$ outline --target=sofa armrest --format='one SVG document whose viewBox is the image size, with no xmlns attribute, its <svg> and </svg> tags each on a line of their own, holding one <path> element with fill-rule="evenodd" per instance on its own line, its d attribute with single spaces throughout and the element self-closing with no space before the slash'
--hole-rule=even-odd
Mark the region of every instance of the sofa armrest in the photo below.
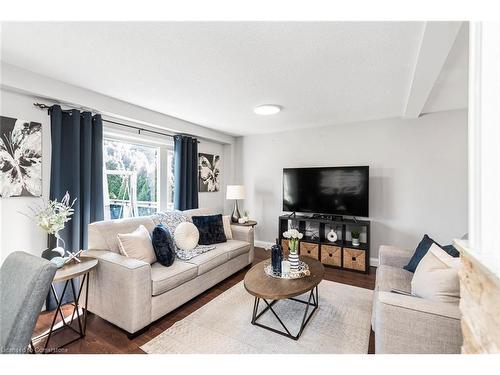
<svg viewBox="0 0 500 375">
<path fill-rule="evenodd" d="M 111 251 L 93 250 L 87 250 L 81 255 L 98 259 L 98 264 L 94 272 L 90 272 L 88 309 L 96 314 L 130 333 L 134 333 L 151 323 L 151 266 L 147 262 L 126 257 Z"/>
<path fill-rule="evenodd" d="M 250 243 L 249 260 L 250 264 L 253 260 L 254 256 L 254 228 L 249 226 L 245 226 L 231 225 L 231 229 L 232 235 L 234 240 L 238 240 Z"/>
<path fill-rule="evenodd" d="M 379 261 L 379 265 L 386 265 L 395 267 L 402 268 L 407 265 L 413 254 L 413 251 L 407 249 L 403 249 L 395 246 L 381 245 L 379 249 L 379 255 L 378 253 Z"/>
<path fill-rule="evenodd" d="M 375 298 L 375 316 L 374 323 L 376 353 L 427 353 L 431 354 L 450 353 L 460 353 L 462 342 L 462 338 L 460 322 L 461 317 L 459 306 L 454 304 L 432 301 L 416 297 L 401 295 L 389 292 L 377 292 Z"/>
</svg>

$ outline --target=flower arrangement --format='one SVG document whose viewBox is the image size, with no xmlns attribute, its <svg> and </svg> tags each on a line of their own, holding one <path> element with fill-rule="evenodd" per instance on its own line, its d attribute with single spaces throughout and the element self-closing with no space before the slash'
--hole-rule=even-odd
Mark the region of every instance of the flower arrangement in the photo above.
<svg viewBox="0 0 500 375">
<path fill-rule="evenodd" d="M 76 199 L 70 203 L 70 197 L 67 191 L 60 203 L 56 200 L 51 200 L 44 206 L 39 206 L 30 208 L 32 217 L 38 226 L 48 234 L 54 234 L 58 239 L 58 232 L 64 228 L 66 222 L 70 221 L 74 211 L 73 206 Z"/>
<path fill-rule="evenodd" d="M 284 232 L 283 235 L 284 238 L 288 239 L 289 249 L 290 253 L 296 253 L 298 250 L 298 246 L 299 240 L 303 238 L 303 234 L 301 233 L 296 229 L 288 229 L 290 230 Z"/>
</svg>

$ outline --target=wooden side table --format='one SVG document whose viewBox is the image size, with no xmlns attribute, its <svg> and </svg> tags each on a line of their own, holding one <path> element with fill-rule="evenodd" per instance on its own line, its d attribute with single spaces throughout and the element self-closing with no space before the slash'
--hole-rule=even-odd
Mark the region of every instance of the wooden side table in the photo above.
<svg viewBox="0 0 500 375">
<path fill-rule="evenodd" d="M 258 224 L 257 221 L 251 220 L 250 220 L 245 223 L 236 223 L 232 222 L 231 225 L 241 226 L 250 227 L 254 227 Z"/>
<path fill-rule="evenodd" d="M 46 353 L 49 342 L 54 333 L 58 332 L 66 328 L 75 332 L 79 336 L 56 348 L 49 349 L 55 351 L 80 339 L 85 336 L 87 316 L 88 288 L 88 281 L 89 273 L 97 266 L 98 262 L 96 259 L 82 257 L 80 263 L 70 263 L 57 270 L 51 286 L 51 291 L 57 304 L 53 319 L 49 331 L 33 338 L 31 343 L 31 347 L 34 353 L 35 351 L 33 343 L 47 337 L 42 352 Z M 69 285 L 75 298 L 73 304 L 74 308 L 71 316 L 64 316 L 61 308 L 62 302 Z M 54 287 L 54 283 L 65 281 L 62 293 L 58 296 Z M 85 286 L 85 305 L 81 315 L 80 310 L 79 299 Z M 74 283 L 74 278 L 82 277 L 81 283 L 77 293 Z M 54 328 L 56 320 L 58 315 L 62 318 L 62 323 L 59 327 Z M 78 330 L 73 327 L 72 324 L 75 318 L 75 313 L 78 324 Z"/>
</svg>

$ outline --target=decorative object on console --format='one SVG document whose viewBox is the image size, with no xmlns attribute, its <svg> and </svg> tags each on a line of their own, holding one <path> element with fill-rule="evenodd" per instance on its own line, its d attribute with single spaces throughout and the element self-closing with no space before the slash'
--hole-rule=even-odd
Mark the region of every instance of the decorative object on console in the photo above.
<svg viewBox="0 0 500 375">
<path fill-rule="evenodd" d="M 192 217 L 193 223 L 198 229 L 199 233 L 199 244 L 204 245 L 213 245 L 219 243 L 226 242 L 227 239 L 224 233 L 224 228 L 221 213 L 216 215 L 194 216 Z"/>
<path fill-rule="evenodd" d="M 220 171 L 219 167 L 220 163 L 220 155 L 215 155 L 203 153 L 198 153 L 199 163 L 199 192 L 218 192 L 220 187 L 219 178 Z"/>
<path fill-rule="evenodd" d="M 238 223 L 241 224 L 247 223 L 246 222 L 247 220 L 243 217 L 242 217 L 238 219 Z"/>
<path fill-rule="evenodd" d="M 234 206 L 233 212 L 231 216 L 231 218 L 232 222 L 237 223 L 239 219 L 241 216 L 238 207 L 238 200 L 243 199 L 245 199 L 245 189 L 243 185 L 228 185 L 227 188 L 226 195 L 226 199 L 231 199 L 235 201 Z"/>
<path fill-rule="evenodd" d="M 289 267 L 286 273 L 282 270 L 281 272 L 275 272 L 273 268 L 272 261 L 264 263 L 264 272 L 269 276 L 277 278 L 286 279 L 298 279 L 310 276 L 310 272 L 309 267 L 305 262 L 299 260 L 298 265 L 296 270 L 293 270 Z"/>
<path fill-rule="evenodd" d="M 117 234 L 119 249 L 121 254 L 127 257 L 144 261 L 150 264 L 152 264 L 157 261 L 149 232 L 144 225 L 140 225 L 133 233 Z"/>
<path fill-rule="evenodd" d="M 175 247 L 174 242 L 169 230 L 165 226 L 161 225 L 157 225 L 154 229 L 152 235 L 152 243 L 155 253 L 157 261 L 163 266 L 168 267 L 172 265 L 175 259 Z"/>
<path fill-rule="evenodd" d="M 0 116 L 0 162 L 2 177 L 0 180 L 0 197 L 4 198 L 17 196 L 40 197 L 42 194 L 42 136 L 41 131 L 42 127 L 40 123 L 32 122 L 8 117 Z"/>
<path fill-rule="evenodd" d="M 200 239 L 200 234 L 196 225 L 192 223 L 188 222 L 182 222 L 177 225 L 174 232 L 174 240 L 176 245 L 180 250 L 189 251 L 194 249 L 198 245 L 199 237 Z"/>
<path fill-rule="evenodd" d="M 51 200 L 44 206 L 36 206 L 30 207 L 31 214 L 26 214 L 24 215 L 34 220 L 37 225 L 49 235 L 54 235 L 56 239 L 56 247 L 50 251 L 57 253 L 63 258 L 66 256 L 65 243 L 60 235 L 60 231 L 64 229 L 66 223 L 70 221 L 74 211 L 72 208 L 76 200 L 75 198 L 70 204 L 70 197 L 67 191 L 60 203 L 56 200 Z M 45 252 L 42 254 L 51 255 Z M 79 262 L 78 258 L 75 259 Z M 68 254 L 72 254 L 69 251 Z"/>
<path fill-rule="evenodd" d="M 408 264 L 402 268 L 406 270 L 414 273 L 419 263 L 423 258 L 426 254 L 432 245 L 435 244 L 442 248 L 446 252 L 453 257 L 459 257 L 459 253 L 452 245 L 442 246 L 435 241 L 426 234 L 425 234 L 416 249 Z"/>
<path fill-rule="evenodd" d="M 298 270 L 299 266 L 299 261 L 298 248 L 299 240 L 303 238 L 303 234 L 296 229 L 291 229 L 284 232 L 283 235 L 284 238 L 288 239 L 288 244 L 289 252 L 288 259 L 290 263 L 291 271 L 293 272 Z"/>
<path fill-rule="evenodd" d="M 357 230 L 352 230 L 351 232 L 352 246 L 354 246 L 356 247 L 360 245 L 359 239 L 360 237 L 360 232 Z"/>
<path fill-rule="evenodd" d="M 279 245 L 279 241 L 280 240 L 276 239 L 276 244 L 271 247 L 271 257 L 272 269 L 273 273 L 277 275 L 281 275 L 282 273 L 281 265 L 283 258 L 283 254 L 281 246 Z"/>
<path fill-rule="evenodd" d="M 328 241 L 332 242 L 336 242 L 338 238 L 336 231 L 333 228 L 328 232 L 327 237 Z"/>
</svg>

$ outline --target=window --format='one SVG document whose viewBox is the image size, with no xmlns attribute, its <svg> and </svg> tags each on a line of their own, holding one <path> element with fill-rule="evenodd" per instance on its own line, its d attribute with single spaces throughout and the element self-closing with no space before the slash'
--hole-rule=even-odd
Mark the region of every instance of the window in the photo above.
<svg viewBox="0 0 500 375">
<path fill-rule="evenodd" d="M 104 201 L 105 219 L 114 219 L 149 215 L 160 210 L 159 172 L 160 156 L 160 147 L 130 143 L 113 139 L 105 139 L 103 143 L 104 175 Z"/>
</svg>

